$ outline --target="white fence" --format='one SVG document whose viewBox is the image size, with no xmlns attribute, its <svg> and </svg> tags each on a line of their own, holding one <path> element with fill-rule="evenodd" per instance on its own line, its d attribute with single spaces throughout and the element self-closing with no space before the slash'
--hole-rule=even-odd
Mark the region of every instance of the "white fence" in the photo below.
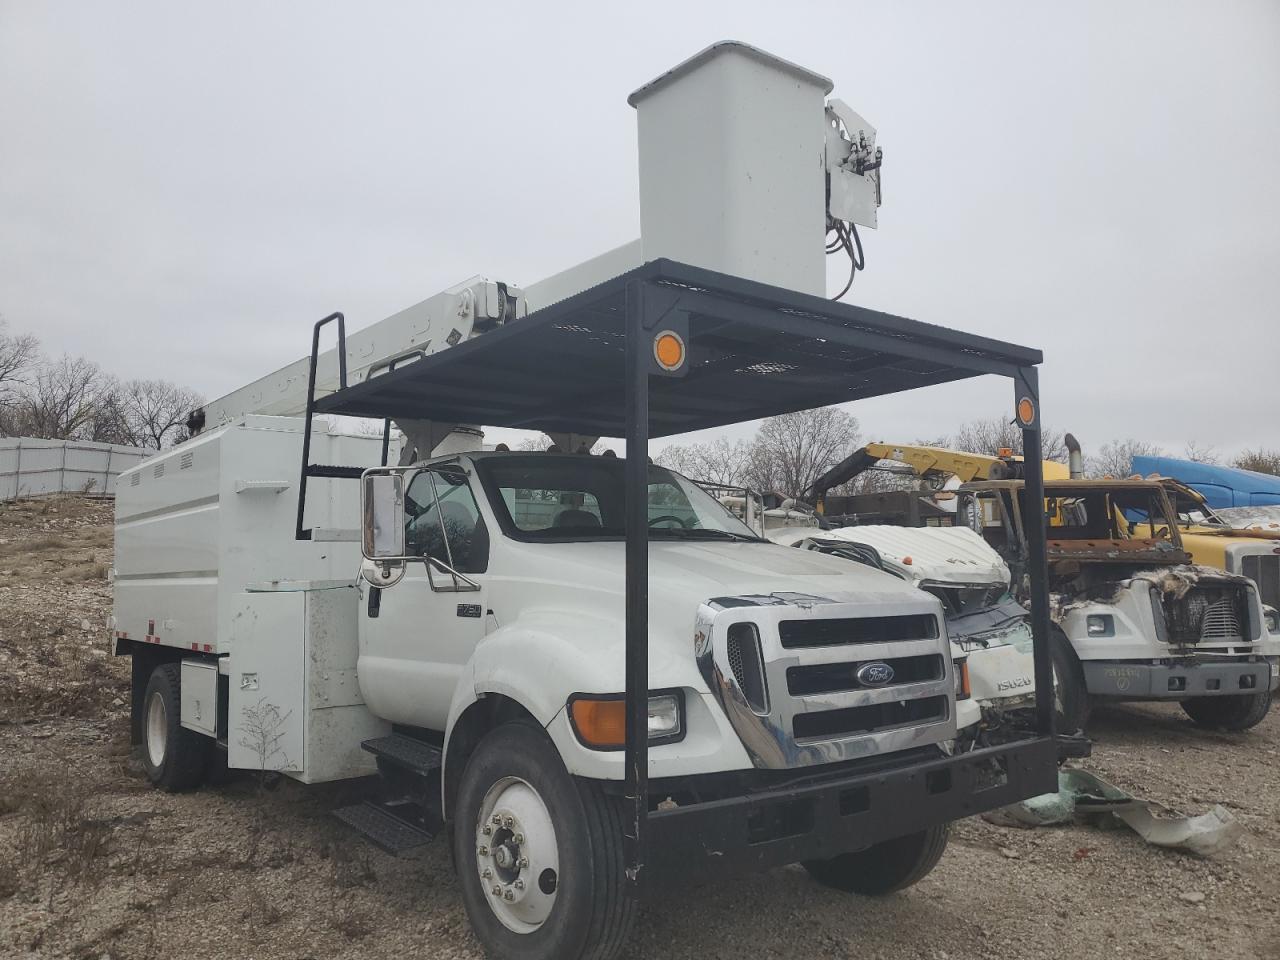
<svg viewBox="0 0 1280 960">
<path fill-rule="evenodd" d="M 0 500 L 12 500 L 20 497 L 67 493 L 87 493 L 97 495 L 114 495 L 116 479 L 120 473 L 156 452 L 149 449 L 86 441 L 68 441 L 25 438 L 0 438 Z"/>
</svg>

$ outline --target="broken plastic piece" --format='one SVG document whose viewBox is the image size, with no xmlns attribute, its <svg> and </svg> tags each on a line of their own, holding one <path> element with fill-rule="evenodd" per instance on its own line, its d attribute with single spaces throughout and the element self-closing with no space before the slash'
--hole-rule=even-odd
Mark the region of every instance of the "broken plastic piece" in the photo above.
<svg viewBox="0 0 1280 960">
<path fill-rule="evenodd" d="M 1180 816 L 1159 802 L 1134 797 L 1119 788 L 1084 770 L 1063 768 L 1059 772 L 1059 792 L 1041 795 L 984 815 L 990 822 L 1007 826 L 1037 827 L 1076 822 L 1100 826 L 1119 820 L 1149 843 L 1206 857 L 1214 856 L 1233 845 L 1243 833 L 1243 826 L 1220 804 L 1200 816 Z"/>
</svg>

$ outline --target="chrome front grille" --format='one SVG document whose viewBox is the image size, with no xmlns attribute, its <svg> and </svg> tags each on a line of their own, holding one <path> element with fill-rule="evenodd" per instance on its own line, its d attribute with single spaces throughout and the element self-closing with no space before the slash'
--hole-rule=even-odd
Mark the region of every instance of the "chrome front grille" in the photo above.
<svg viewBox="0 0 1280 960">
<path fill-rule="evenodd" d="M 850 759 L 946 741 L 956 735 L 952 704 L 953 675 L 948 646 L 935 599 L 921 593 L 919 601 L 869 602 L 865 600 L 799 597 L 792 595 L 724 598 L 704 605 L 699 614 L 696 641 L 699 667 L 757 767 L 786 768 Z"/>
</svg>

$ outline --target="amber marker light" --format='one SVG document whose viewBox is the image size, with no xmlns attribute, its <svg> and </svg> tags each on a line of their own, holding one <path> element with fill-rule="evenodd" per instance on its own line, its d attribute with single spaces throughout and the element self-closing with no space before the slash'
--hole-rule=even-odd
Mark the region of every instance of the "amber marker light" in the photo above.
<svg viewBox="0 0 1280 960">
<path fill-rule="evenodd" d="M 654 340 L 654 352 L 655 360 L 662 369 L 669 371 L 678 370 L 685 362 L 686 349 L 683 339 L 673 331 L 666 330 L 659 333 Z"/>
</svg>

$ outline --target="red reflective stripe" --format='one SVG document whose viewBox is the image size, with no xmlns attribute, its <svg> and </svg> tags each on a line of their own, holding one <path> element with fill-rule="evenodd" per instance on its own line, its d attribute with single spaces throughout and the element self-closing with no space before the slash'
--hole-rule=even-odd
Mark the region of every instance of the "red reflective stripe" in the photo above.
<svg viewBox="0 0 1280 960">
<path fill-rule="evenodd" d="M 212 644 L 205 644 L 203 648 L 205 652 L 212 652 Z"/>
</svg>

